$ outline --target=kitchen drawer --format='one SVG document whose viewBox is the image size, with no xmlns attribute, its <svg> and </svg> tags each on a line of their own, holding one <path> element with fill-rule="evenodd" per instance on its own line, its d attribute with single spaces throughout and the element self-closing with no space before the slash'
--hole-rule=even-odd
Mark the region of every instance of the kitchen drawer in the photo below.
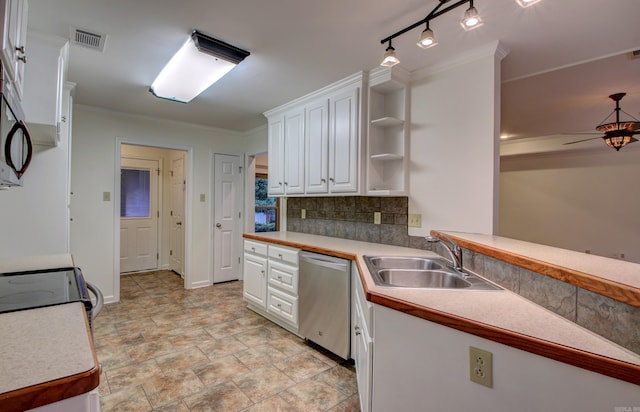
<svg viewBox="0 0 640 412">
<path fill-rule="evenodd" d="M 292 265 L 296 267 L 298 266 L 298 257 L 299 251 L 298 249 L 290 248 L 279 246 L 269 245 L 268 252 L 269 259 L 272 261 L 276 261 Z"/>
<path fill-rule="evenodd" d="M 269 284 L 285 291 L 290 294 L 297 296 L 298 294 L 298 269 L 291 266 L 272 261 L 270 261 L 268 271 L 268 280 Z"/>
<path fill-rule="evenodd" d="M 265 243 L 258 242 L 249 240 L 245 240 L 244 243 L 244 251 L 250 253 L 266 256 L 267 256 L 268 245 Z"/>
<path fill-rule="evenodd" d="M 268 298 L 267 311 L 271 314 L 296 327 L 298 326 L 298 298 L 287 294 L 269 286 L 268 291 Z"/>
</svg>

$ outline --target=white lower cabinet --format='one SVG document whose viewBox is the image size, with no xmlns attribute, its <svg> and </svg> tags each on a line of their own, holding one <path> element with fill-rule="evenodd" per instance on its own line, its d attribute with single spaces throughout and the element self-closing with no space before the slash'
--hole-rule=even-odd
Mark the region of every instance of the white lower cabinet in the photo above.
<svg viewBox="0 0 640 412">
<path fill-rule="evenodd" d="M 245 240 L 244 255 L 244 297 L 248 304 L 248 307 L 276 323 L 297 334 L 298 326 L 298 249 L 249 240 Z"/>
<path fill-rule="evenodd" d="M 372 379 L 373 351 L 373 340 L 370 333 L 372 329 L 371 321 L 372 317 L 372 304 L 366 300 L 357 267 L 354 262 L 352 266 L 352 331 L 351 335 L 352 347 L 352 354 L 355 364 L 357 382 L 361 411 L 368 412 L 372 410 L 371 401 Z"/>
</svg>

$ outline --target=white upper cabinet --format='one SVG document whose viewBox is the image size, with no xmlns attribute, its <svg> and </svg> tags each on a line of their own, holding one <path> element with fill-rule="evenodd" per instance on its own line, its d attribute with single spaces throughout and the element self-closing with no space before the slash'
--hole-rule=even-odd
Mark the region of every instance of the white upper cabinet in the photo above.
<svg viewBox="0 0 640 412">
<path fill-rule="evenodd" d="M 269 167 L 269 194 L 273 196 L 300 195 L 316 196 L 334 194 L 354 195 L 361 194 L 364 186 L 359 181 L 365 176 L 362 169 L 363 141 L 361 134 L 361 92 L 364 80 L 364 73 L 358 73 L 315 92 L 265 113 L 269 124 L 269 141 L 268 145 Z"/>
<path fill-rule="evenodd" d="M 0 54 L 2 59 L 3 66 L 8 78 L 13 82 L 16 91 L 19 98 L 22 98 L 23 92 L 25 63 L 27 62 L 26 51 L 26 37 L 28 10 L 28 4 L 27 0 L 0 0 L 0 10 L 3 14 L 3 28 L 1 32 L 2 40 L 2 49 Z"/>
<path fill-rule="evenodd" d="M 304 111 L 300 109 L 293 109 L 283 114 L 279 114 L 269 118 L 268 141 L 268 171 L 269 175 L 268 184 L 268 192 L 270 196 L 278 196 L 304 193 Z"/>
<path fill-rule="evenodd" d="M 360 162 L 359 126 L 358 122 L 359 116 L 359 107 L 358 103 L 359 89 L 355 88 L 337 94 L 331 97 L 330 102 L 329 162 L 329 189 L 331 193 L 356 193 L 358 189 L 358 179 L 360 175 L 357 170 Z"/>
<path fill-rule="evenodd" d="M 284 178 L 285 194 L 304 194 L 304 110 L 293 110 L 285 115 L 284 153 Z"/>
<path fill-rule="evenodd" d="M 30 56 L 29 65 L 26 66 L 23 105 L 26 119 L 34 141 L 39 144 L 56 146 L 60 140 L 61 123 L 65 120 L 62 116 L 62 99 L 65 80 L 66 63 L 68 59 L 69 40 L 63 38 L 31 32 L 29 32 L 28 37 Z"/>
<path fill-rule="evenodd" d="M 317 101 L 310 103 L 305 109 L 305 139 L 306 153 L 305 157 L 307 174 L 306 172 L 305 192 L 308 194 L 320 193 L 318 194 L 328 193 L 328 163 L 329 143 L 328 122 L 329 102 L 327 98 L 322 98 Z"/>
</svg>

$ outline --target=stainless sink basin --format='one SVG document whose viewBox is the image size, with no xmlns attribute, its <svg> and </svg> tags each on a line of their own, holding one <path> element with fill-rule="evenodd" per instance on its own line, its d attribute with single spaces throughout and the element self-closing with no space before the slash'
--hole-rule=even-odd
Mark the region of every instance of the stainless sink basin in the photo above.
<svg viewBox="0 0 640 412">
<path fill-rule="evenodd" d="M 471 283 L 465 280 L 461 277 L 443 270 L 422 270 L 400 269 L 383 269 L 376 272 L 382 284 L 397 287 L 422 288 L 441 288 L 454 289 L 471 287 Z"/>
<path fill-rule="evenodd" d="M 444 289 L 475 290 L 501 290 L 502 288 L 479 276 L 465 270 L 459 271 L 453 268 L 447 260 L 440 258 L 431 258 L 415 256 L 363 256 L 374 281 L 377 286 L 397 288 Z"/>
<path fill-rule="evenodd" d="M 437 260 L 420 257 L 402 257 L 393 256 L 389 257 L 370 257 L 369 262 L 376 267 L 390 269 L 408 269 L 427 270 L 442 269 L 446 267 L 446 264 L 435 261 Z"/>
</svg>

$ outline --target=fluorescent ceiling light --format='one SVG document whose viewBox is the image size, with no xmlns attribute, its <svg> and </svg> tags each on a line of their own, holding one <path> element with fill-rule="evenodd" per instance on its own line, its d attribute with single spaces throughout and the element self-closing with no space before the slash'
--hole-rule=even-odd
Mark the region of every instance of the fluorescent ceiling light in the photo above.
<svg viewBox="0 0 640 412">
<path fill-rule="evenodd" d="M 250 53 L 209 36 L 194 30 L 188 40 L 166 65 L 151 85 L 150 90 L 155 96 L 165 99 L 187 103 L 197 96 L 230 71 Z"/>
</svg>

